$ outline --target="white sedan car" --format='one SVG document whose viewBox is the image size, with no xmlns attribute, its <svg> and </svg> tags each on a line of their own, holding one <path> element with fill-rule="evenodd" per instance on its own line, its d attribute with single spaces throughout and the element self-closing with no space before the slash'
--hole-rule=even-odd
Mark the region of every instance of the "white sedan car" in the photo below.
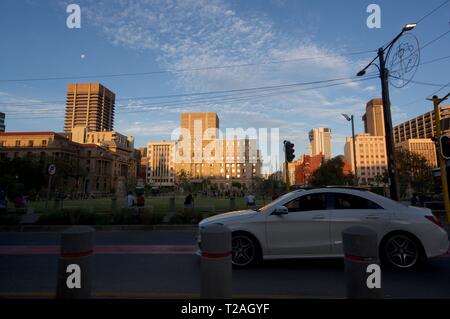
<svg viewBox="0 0 450 319">
<path fill-rule="evenodd" d="M 208 224 L 221 223 L 232 230 L 232 262 L 235 267 L 245 267 L 256 263 L 262 259 L 313 258 L 330 258 L 343 257 L 342 231 L 351 226 L 365 226 L 375 231 L 378 235 L 380 257 L 382 261 L 398 268 L 412 268 L 428 258 L 446 254 L 449 248 L 448 234 L 441 226 L 439 221 L 429 209 L 407 206 L 371 192 L 346 188 L 320 188 L 309 190 L 298 190 L 285 194 L 269 204 L 257 210 L 245 210 L 221 214 L 202 220 L 199 224 L 200 229 Z M 200 235 L 198 239 L 199 253 L 201 250 L 201 240 Z"/>
</svg>

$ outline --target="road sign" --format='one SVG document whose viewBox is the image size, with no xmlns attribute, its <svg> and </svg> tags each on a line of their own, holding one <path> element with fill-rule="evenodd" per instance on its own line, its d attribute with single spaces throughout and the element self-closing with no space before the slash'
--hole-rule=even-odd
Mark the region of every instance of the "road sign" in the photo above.
<svg viewBox="0 0 450 319">
<path fill-rule="evenodd" d="M 56 165 L 54 164 L 50 164 L 49 163 L 48 168 L 47 170 L 49 175 L 51 176 L 55 175 L 56 171 Z"/>
</svg>

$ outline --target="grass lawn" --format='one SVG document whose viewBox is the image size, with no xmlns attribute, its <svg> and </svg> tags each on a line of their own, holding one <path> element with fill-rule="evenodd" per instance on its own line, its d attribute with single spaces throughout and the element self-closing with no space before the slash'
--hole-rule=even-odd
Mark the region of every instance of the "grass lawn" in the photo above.
<svg viewBox="0 0 450 319">
<path fill-rule="evenodd" d="M 226 198 L 221 198 L 201 197 L 199 196 L 194 198 L 194 211 L 213 213 L 225 212 L 230 211 L 230 199 Z M 78 207 L 82 209 L 92 210 L 94 212 L 107 212 L 111 211 L 111 198 L 99 198 L 97 199 L 73 200 L 64 200 L 62 204 L 64 208 L 71 208 Z M 163 213 L 168 212 L 169 208 L 170 196 L 149 196 L 145 198 L 145 206 L 152 206 L 154 212 Z M 45 208 L 45 201 L 39 201 L 35 202 L 30 202 L 28 206 L 32 208 L 36 211 L 43 211 Z M 238 196 L 235 200 L 235 210 L 246 209 L 246 199 Z M 184 205 L 184 200 L 185 196 L 175 196 L 175 205 L 177 211 L 183 211 Z M 118 197 L 116 207 L 119 209 L 125 206 L 125 197 L 119 199 Z M 263 206 L 264 202 L 262 199 L 258 198 L 256 202 L 257 206 Z M 53 209 L 54 205 L 54 201 L 49 201 L 48 206 L 49 209 Z M 270 202 L 267 199 L 265 203 Z"/>
</svg>

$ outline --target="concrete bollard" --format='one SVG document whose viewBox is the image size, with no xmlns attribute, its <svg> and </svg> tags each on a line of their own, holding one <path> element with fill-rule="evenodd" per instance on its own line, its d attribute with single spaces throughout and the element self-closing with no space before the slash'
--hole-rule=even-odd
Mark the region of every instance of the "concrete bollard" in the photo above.
<svg viewBox="0 0 450 319">
<path fill-rule="evenodd" d="M 175 197 L 170 197 L 169 200 L 169 212 L 171 212 L 171 213 L 176 211 L 175 201 Z"/>
<path fill-rule="evenodd" d="M 235 208 L 235 197 L 230 197 L 230 210 L 234 210 Z"/>
<path fill-rule="evenodd" d="M 382 298 L 381 279 L 380 263 L 379 259 L 377 234 L 370 229 L 358 226 L 354 226 L 347 229 L 342 232 L 343 246 L 345 257 L 344 258 L 347 297 L 351 299 L 375 299 Z"/>
<path fill-rule="evenodd" d="M 61 235 L 61 254 L 59 259 L 58 270 L 56 298 L 61 299 L 85 299 L 90 298 L 91 293 L 92 279 L 93 254 L 94 244 L 94 234 L 95 230 L 91 227 L 87 226 L 75 226 L 65 231 Z"/>
<path fill-rule="evenodd" d="M 201 268 L 201 290 L 200 297 L 207 299 L 230 299 L 232 296 L 232 279 L 231 246 L 231 233 L 230 229 L 223 225 L 216 224 L 212 224 L 201 229 L 201 243 L 202 247 Z"/>
</svg>

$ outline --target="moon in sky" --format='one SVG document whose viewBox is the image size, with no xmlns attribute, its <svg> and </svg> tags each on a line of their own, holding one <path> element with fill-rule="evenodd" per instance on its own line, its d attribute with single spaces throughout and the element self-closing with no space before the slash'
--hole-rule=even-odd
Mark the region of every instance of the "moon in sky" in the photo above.
<svg viewBox="0 0 450 319">
<path fill-rule="evenodd" d="M 84 59 L 85 58 L 85 54 L 81 54 L 81 59 Z"/>
</svg>

